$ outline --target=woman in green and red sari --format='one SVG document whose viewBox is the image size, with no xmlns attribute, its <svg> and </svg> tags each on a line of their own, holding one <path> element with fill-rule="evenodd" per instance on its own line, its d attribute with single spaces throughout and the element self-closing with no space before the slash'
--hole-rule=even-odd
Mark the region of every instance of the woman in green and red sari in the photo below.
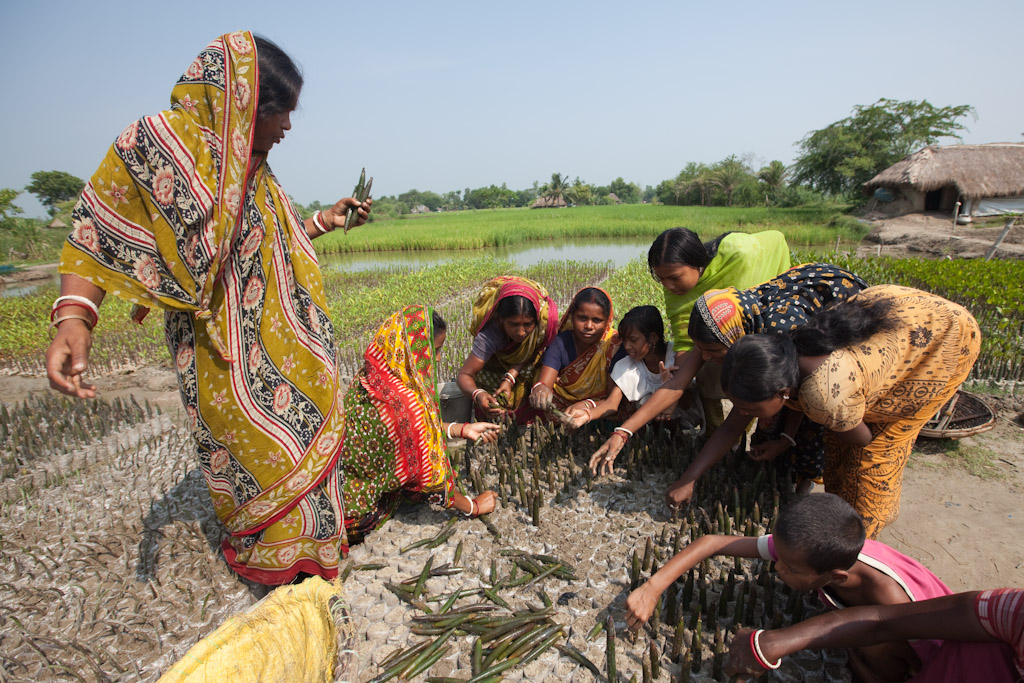
<svg viewBox="0 0 1024 683">
<path fill-rule="evenodd" d="M 379 528 L 389 519 L 402 499 L 425 500 L 445 508 L 453 507 L 467 516 L 486 514 L 495 508 L 495 493 L 486 490 L 474 499 L 465 497 L 456 489 L 455 476 L 447 451 L 447 439 L 459 437 L 475 440 L 491 441 L 497 438 L 498 426 L 487 422 L 461 423 L 442 423 L 437 392 L 436 358 L 446 339 L 447 325 L 432 309 L 424 306 L 407 306 L 384 322 L 375 334 L 364 355 L 365 364 L 346 392 L 343 403 L 345 418 L 340 460 L 346 530 L 349 544 L 361 542 L 368 533 Z"/>
</svg>

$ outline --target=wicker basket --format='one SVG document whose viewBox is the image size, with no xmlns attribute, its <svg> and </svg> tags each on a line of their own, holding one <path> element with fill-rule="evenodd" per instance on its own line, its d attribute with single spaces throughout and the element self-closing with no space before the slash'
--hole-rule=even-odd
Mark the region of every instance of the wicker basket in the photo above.
<svg viewBox="0 0 1024 683">
<path fill-rule="evenodd" d="M 920 430 L 920 435 L 925 437 L 957 439 L 981 433 L 993 428 L 995 424 L 995 413 L 989 405 L 978 396 L 959 389 L 936 415 Z"/>
</svg>

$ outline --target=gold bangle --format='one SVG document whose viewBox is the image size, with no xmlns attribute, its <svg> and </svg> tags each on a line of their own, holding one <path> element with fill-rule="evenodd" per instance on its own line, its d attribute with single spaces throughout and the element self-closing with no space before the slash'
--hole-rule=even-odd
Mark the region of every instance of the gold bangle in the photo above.
<svg viewBox="0 0 1024 683">
<path fill-rule="evenodd" d="M 53 331 L 58 327 L 60 323 L 68 320 L 75 319 L 83 321 L 90 332 L 92 331 L 92 319 L 84 315 L 72 313 L 70 313 L 57 318 L 50 324 L 49 329 L 51 340 L 55 335 Z"/>
</svg>

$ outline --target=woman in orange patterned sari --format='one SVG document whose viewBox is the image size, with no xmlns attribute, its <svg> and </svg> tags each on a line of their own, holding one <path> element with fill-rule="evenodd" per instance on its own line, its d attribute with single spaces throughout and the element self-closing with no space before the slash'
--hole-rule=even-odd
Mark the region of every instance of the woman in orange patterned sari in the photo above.
<svg viewBox="0 0 1024 683">
<path fill-rule="evenodd" d="M 438 314 L 425 306 L 407 306 L 390 317 L 378 330 L 364 355 L 364 365 L 346 393 L 344 400 L 345 424 L 340 460 L 348 539 L 349 544 L 361 542 L 368 533 L 379 528 L 388 520 L 403 497 L 418 500 L 425 499 L 444 508 L 453 507 L 467 516 L 486 514 L 495 508 L 495 493 L 486 490 L 473 500 L 464 496 L 455 488 L 455 472 L 449 460 L 445 438 L 460 437 L 488 442 L 497 438 L 498 425 L 486 422 L 462 423 L 442 423 L 437 392 L 436 359 L 446 337 L 447 326 Z"/>
<path fill-rule="evenodd" d="M 139 320 L 149 308 L 162 309 L 168 343 L 198 455 L 216 513 L 230 535 L 222 545 L 228 564 L 244 578 L 268 585 L 287 583 L 301 572 L 335 577 L 343 538 L 343 514 L 337 461 L 343 423 L 334 358 L 335 343 L 312 239 L 344 224 L 348 212 L 357 211 L 359 225 L 365 221 L 372 202 L 346 198 L 303 222 L 267 165 L 268 151 L 285 136 L 303 81 L 289 57 L 272 43 L 240 31 L 216 39 L 198 55 L 172 90 L 170 109 L 131 123 L 117 138 L 73 211 L 73 227 L 61 258 L 62 286 L 51 317 L 58 332 L 47 353 L 47 372 L 54 389 L 79 397 L 95 396 L 95 388 L 82 380 L 99 305 L 107 291 L 136 305 Z"/>
<path fill-rule="evenodd" d="M 543 355 L 537 381 L 531 389 L 530 403 L 537 411 L 552 407 L 562 410 L 579 401 L 604 398 L 608 393 L 611 360 L 618 347 L 618 338 L 612 326 L 613 311 L 610 297 L 603 289 L 588 286 L 577 293 L 558 326 L 560 331 Z"/>
<path fill-rule="evenodd" d="M 825 426 L 824 489 L 845 498 L 862 516 L 871 539 L 898 516 L 903 471 L 918 433 L 964 382 L 979 355 L 981 332 L 973 316 L 963 307 L 927 292 L 893 285 L 873 286 L 811 319 L 809 323 L 787 334 L 746 335 L 730 347 L 723 364 L 722 386 L 739 411 L 754 418 L 770 417 L 786 406 Z"/>
</svg>

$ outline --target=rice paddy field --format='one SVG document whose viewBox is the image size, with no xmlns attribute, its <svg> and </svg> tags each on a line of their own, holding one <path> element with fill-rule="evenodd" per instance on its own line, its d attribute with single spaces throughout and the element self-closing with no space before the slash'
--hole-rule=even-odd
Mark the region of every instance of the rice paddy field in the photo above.
<svg viewBox="0 0 1024 683">
<path fill-rule="evenodd" d="M 707 239 L 728 230 L 746 232 L 776 229 L 785 232 L 790 245 L 803 246 L 833 244 L 838 237 L 847 243 L 859 241 L 869 230 L 867 226 L 843 214 L 840 208 L 762 208 L 691 207 L 654 205 L 619 205 L 540 210 L 518 209 L 479 210 L 427 214 L 403 219 L 372 223 L 346 234 L 333 233 L 317 240 L 317 248 L 324 253 L 446 249 L 474 249 L 561 238 L 579 239 L 613 237 L 653 238 L 666 229 L 685 225 Z"/>
<path fill-rule="evenodd" d="M 490 670 L 481 680 L 568 681 L 615 680 L 722 680 L 723 653 L 734 625 L 778 625 L 802 618 L 818 608 L 810 596 L 788 591 L 760 561 L 707 560 L 663 596 L 656 623 L 635 637 L 624 630 L 624 603 L 632 585 L 645 579 L 677 549 L 705 532 L 760 534 L 769 529 L 788 493 L 769 468 L 747 461 L 724 463 L 702 480 L 691 508 L 673 519 L 662 502 L 664 488 L 689 461 L 703 437 L 697 432 L 650 429 L 637 436 L 612 477 L 592 478 L 585 464 L 611 424 L 571 433 L 549 426 L 505 431 L 497 444 L 452 451 L 466 490 L 495 489 L 502 503 L 487 520 L 458 519 L 424 505 L 403 509 L 389 525 L 353 550 L 343 569 L 349 620 L 355 632 L 348 666 L 336 673 L 336 680 L 366 681 L 404 670 L 409 679 L 466 680 Z M 224 532 L 217 521 L 183 421 L 172 406 L 160 408 L 129 391 L 82 403 L 44 392 L 16 399 L 0 396 L 0 631 L 0 681 L 153 681 L 226 618 L 253 605 L 265 592 L 234 577 L 218 551 Z M 519 270 L 508 261 L 471 258 L 421 270 L 395 268 L 325 275 L 342 376 L 353 376 L 368 338 L 384 318 L 405 303 L 433 303 L 450 323 L 440 375 L 451 379 L 469 351 L 470 303 L 482 283 L 497 274 L 522 274 L 544 283 L 562 308 L 583 285 L 599 284 L 611 293 L 618 318 L 634 305 L 661 302 L 659 290 L 639 260 L 617 269 L 606 263 L 559 261 Z M 968 306 L 981 325 L 986 342 L 972 381 L 1013 393 L 1024 376 L 1024 266 L 1021 262 L 925 261 L 833 255 L 821 258 L 854 270 L 872 283 L 891 282 L 932 290 Z M 94 340 L 92 371 L 105 379 L 136 375 L 148 368 L 170 367 L 158 315 L 139 327 L 127 323 L 127 306 L 110 298 Z M 0 301 L 0 380 L 44 376 L 45 321 L 55 290 Z M 771 680 L 846 681 L 845 654 L 827 651 L 790 658 Z M 426 219 L 414 219 L 380 237 L 420 245 L 416 231 L 436 229 Z M 509 619 L 519 619 L 505 648 L 478 640 Z M 529 212 L 496 213 L 525 220 L 485 239 L 531 229 Z M 432 664 L 413 676 L 411 660 L 432 647 Z M 460 217 L 438 229 L 456 239 Z M 452 619 L 431 618 L 423 608 L 451 611 Z M 771 212 L 752 211 L 751 226 L 769 218 Z M 710 212 L 708 234 L 722 230 Z M 652 231 L 680 223 L 676 215 Z M 362 239 L 358 231 L 339 240 Z M 439 245 L 427 234 L 422 244 Z"/>
</svg>

